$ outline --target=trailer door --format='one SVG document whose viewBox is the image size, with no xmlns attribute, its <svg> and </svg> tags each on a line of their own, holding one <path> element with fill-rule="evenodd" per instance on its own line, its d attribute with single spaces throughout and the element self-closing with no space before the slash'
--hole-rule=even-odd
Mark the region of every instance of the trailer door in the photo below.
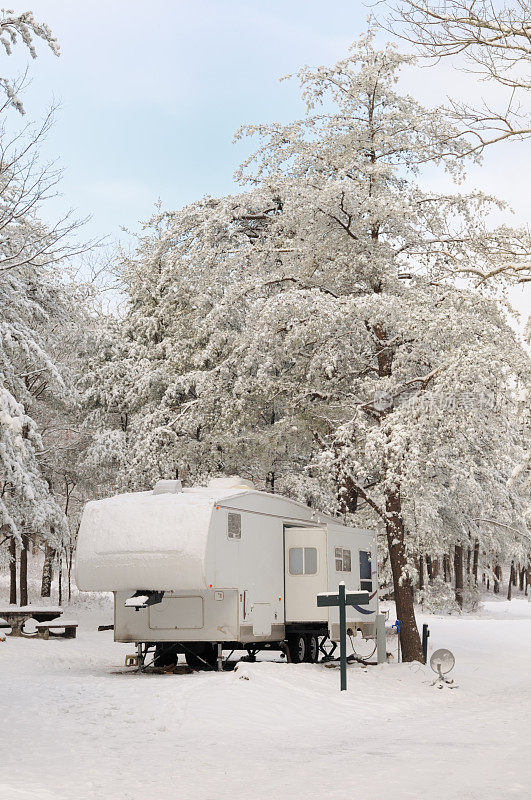
<svg viewBox="0 0 531 800">
<path fill-rule="evenodd" d="M 319 622 L 328 620 L 328 608 L 317 608 L 317 593 L 327 591 L 327 565 L 326 532 L 322 528 L 285 527 L 284 535 L 285 549 L 285 622 Z"/>
</svg>

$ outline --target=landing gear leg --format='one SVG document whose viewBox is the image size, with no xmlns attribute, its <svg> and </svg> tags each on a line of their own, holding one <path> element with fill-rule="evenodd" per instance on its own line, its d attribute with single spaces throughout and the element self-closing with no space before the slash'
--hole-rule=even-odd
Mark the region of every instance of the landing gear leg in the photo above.
<svg viewBox="0 0 531 800">
<path fill-rule="evenodd" d="M 144 668 L 145 656 L 145 652 L 143 649 L 141 641 L 136 643 L 137 651 L 137 671 L 142 672 Z"/>
<path fill-rule="evenodd" d="M 217 669 L 218 671 L 222 671 L 223 667 L 222 662 L 222 644 L 218 642 L 217 647 L 217 657 L 216 661 Z"/>
</svg>

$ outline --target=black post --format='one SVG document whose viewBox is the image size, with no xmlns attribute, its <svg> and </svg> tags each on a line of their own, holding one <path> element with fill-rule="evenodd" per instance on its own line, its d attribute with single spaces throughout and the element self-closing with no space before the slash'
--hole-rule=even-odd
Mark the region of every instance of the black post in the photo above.
<svg viewBox="0 0 531 800">
<path fill-rule="evenodd" d="M 346 608 L 345 585 L 343 582 L 339 584 L 339 612 L 340 634 L 340 661 L 341 683 L 340 689 L 342 691 L 347 689 L 346 652 Z"/>
<path fill-rule="evenodd" d="M 422 648 L 424 659 L 424 663 L 427 663 L 428 639 L 430 635 L 428 625 L 423 623 L 422 638 Z"/>
<path fill-rule="evenodd" d="M 360 605 L 369 605 L 369 591 L 351 592 L 347 594 L 344 582 L 339 583 L 339 590 L 338 594 L 325 592 L 317 594 L 317 607 L 323 607 L 338 606 L 339 610 L 340 638 L 340 687 L 342 692 L 347 689 L 347 679 L 346 668 L 347 664 L 346 655 L 346 602 L 356 608 Z"/>
</svg>

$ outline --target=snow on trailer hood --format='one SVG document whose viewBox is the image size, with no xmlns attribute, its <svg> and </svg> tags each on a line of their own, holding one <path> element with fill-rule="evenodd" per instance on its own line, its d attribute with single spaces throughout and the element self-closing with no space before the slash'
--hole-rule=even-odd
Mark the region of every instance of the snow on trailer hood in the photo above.
<svg viewBox="0 0 531 800">
<path fill-rule="evenodd" d="M 78 536 L 76 564 L 76 582 L 81 591 L 115 591 L 135 589 L 161 590 L 205 588 L 205 557 L 208 534 L 213 507 L 216 499 L 213 492 L 195 491 L 155 495 L 151 492 L 130 493 L 87 503 L 84 510 Z"/>
</svg>

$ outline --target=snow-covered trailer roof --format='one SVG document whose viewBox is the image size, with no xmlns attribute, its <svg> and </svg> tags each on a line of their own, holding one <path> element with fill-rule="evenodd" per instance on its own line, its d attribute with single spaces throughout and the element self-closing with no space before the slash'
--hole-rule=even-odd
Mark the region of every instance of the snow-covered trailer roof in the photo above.
<svg viewBox="0 0 531 800">
<path fill-rule="evenodd" d="M 192 488 L 173 493 L 136 492 L 90 502 L 85 506 L 79 531 L 76 562 L 76 581 L 79 589 L 94 591 L 116 591 L 134 589 L 165 590 L 206 588 L 205 565 L 208 538 L 212 513 L 217 505 L 269 514 L 295 520 L 319 523 L 337 521 L 295 501 L 245 487 L 237 488 L 215 485 L 204 488 Z"/>
</svg>

